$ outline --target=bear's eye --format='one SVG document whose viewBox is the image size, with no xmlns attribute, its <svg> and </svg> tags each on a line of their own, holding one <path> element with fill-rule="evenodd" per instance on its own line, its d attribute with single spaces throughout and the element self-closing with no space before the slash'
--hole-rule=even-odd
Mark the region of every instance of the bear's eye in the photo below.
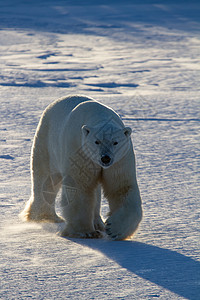
<svg viewBox="0 0 200 300">
<path fill-rule="evenodd" d="M 98 139 L 97 141 L 96 139 L 95 144 L 99 145 L 101 143 Z"/>
<path fill-rule="evenodd" d="M 118 144 L 117 140 L 116 142 L 113 142 L 113 145 L 117 145 Z"/>
</svg>

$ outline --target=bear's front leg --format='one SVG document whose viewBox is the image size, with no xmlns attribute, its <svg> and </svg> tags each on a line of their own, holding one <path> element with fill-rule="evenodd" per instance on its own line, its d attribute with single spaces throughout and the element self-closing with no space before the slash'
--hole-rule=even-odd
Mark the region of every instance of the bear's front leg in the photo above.
<svg viewBox="0 0 200 300">
<path fill-rule="evenodd" d="M 67 223 L 65 229 L 61 232 L 61 236 L 75 237 L 80 238 L 99 238 L 103 236 L 100 231 L 95 229 L 94 224 L 95 204 L 95 197 L 94 193 L 88 193 L 82 190 L 78 189 L 77 188 L 72 198 L 69 193 L 68 188 L 69 187 L 63 186 L 62 195 L 62 203 L 63 215 Z"/>
<path fill-rule="evenodd" d="M 106 232 L 112 240 L 123 240 L 131 236 L 136 230 L 142 218 L 142 213 L 141 200 L 139 190 L 136 186 L 135 189 L 131 189 L 124 195 L 120 195 L 118 199 L 114 198 L 109 198 L 109 202 L 111 210 L 110 213 L 110 217 L 106 221 Z M 117 208 L 111 204 L 118 202 L 118 206 Z"/>
</svg>

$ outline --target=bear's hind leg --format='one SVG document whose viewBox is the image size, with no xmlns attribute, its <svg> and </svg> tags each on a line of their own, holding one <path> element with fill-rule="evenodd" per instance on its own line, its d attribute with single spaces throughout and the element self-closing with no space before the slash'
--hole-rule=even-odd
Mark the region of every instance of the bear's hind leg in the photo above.
<svg viewBox="0 0 200 300">
<path fill-rule="evenodd" d="M 49 210 L 49 212 L 50 213 L 46 214 L 46 219 L 56 223 L 63 222 L 65 221 L 55 213 L 55 204 L 56 196 L 60 188 L 62 183 L 62 179 L 61 175 L 57 173 L 57 174 L 50 175 L 45 182 L 43 186 L 43 195 L 45 202 L 45 203 L 47 206 L 45 209 L 45 213 L 48 206 Z"/>
<path fill-rule="evenodd" d="M 38 176 L 34 173 L 32 180 L 32 193 L 31 197 L 27 203 L 25 208 L 21 215 L 22 218 L 27 221 L 41 221 L 60 222 L 64 221 L 56 214 L 55 209 L 55 199 L 58 191 L 60 187 L 62 178 L 59 174 L 51 175 L 43 175 Z"/>
<path fill-rule="evenodd" d="M 94 226 L 96 230 L 104 231 L 105 229 L 104 223 L 102 219 L 100 214 L 101 202 L 101 187 L 99 184 L 95 192 L 96 204 L 94 218 Z"/>
</svg>

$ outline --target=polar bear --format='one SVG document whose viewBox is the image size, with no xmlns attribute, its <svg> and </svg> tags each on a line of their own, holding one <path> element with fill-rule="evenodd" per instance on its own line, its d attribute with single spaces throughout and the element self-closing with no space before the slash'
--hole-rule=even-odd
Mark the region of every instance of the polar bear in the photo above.
<svg viewBox="0 0 200 300">
<path fill-rule="evenodd" d="M 135 159 L 131 138 L 131 128 L 125 126 L 117 113 L 110 108 L 88 97 L 76 95 L 59 99 L 48 106 L 44 112 L 37 127 L 32 149 L 31 160 L 32 193 L 30 199 L 21 215 L 26 221 L 45 221 L 60 222 L 64 221 L 55 213 L 55 199 L 58 191 L 62 186 L 62 194 L 61 199 L 63 215 L 66 226 L 61 235 L 64 236 L 86 238 L 98 238 L 103 236 L 103 230 L 112 240 L 124 240 L 133 234 L 137 228 L 142 218 L 142 210 L 140 194 L 136 178 Z M 100 217 L 101 187 L 108 201 L 110 212 L 105 224 Z"/>
</svg>

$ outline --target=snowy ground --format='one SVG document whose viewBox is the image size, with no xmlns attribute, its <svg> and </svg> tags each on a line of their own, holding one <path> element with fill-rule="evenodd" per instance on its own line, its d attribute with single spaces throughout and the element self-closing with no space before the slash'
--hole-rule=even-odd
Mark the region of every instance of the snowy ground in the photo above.
<svg viewBox="0 0 200 300">
<path fill-rule="evenodd" d="M 200 94 L 199 85 L 200 21 L 199 23 L 200 5 L 195 1 L 143 1 L 75 1 L 53 0 L 45 1 L 1 0 L 0 5 L 0 54 L 1 58 L 0 81 L 1 100 L 0 113 L 1 118 L 0 131 L 0 205 L 1 209 L 0 232 L 1 266 L 0 299 L 189 299 L 198 300 L 200 294 L 199 211 L 199 126 L 200 122 L 199 103 Z M 137 161 L 137 175 L 143 201 L 144 218 L 138 232 L 130 241 L 116 242 L 104 240 L 84 240 L 59 238 L 56 234 L 58 227 L 50 224 L 27 224 L 20 221 L 18 216 L 30 194 L 29 158 L 33 136 L 42 111 L 50 102 L 61 96 L 75 93 L 85 94 L 109 105 L 119 113 L 127 126 L 131 126 L 133 130 L 133 140 Z M 104 217 L 107 211 L 107 204 L 103 198 L 102 213 Z"/>
</svg>

